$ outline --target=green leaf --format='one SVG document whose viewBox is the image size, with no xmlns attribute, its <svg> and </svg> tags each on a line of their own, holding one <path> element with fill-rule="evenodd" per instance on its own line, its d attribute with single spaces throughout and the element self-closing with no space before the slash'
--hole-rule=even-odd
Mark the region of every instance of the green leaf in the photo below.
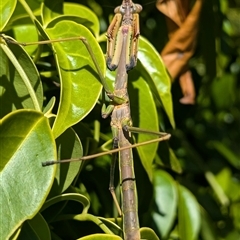
<svg viewBox="0 0 240 240">
<path fill-rule="evenodd" d="M 226 236 L 225 240 L 236 240 L 240 238 L 240 234 L 238 230 L 235 229 L 233 230 Z"/>
<path fill-rule="evenodd" d="M 179 195 L 178 212 L 178 220 L 179 224 L 178 225 L 179 235 L 181 239 L 188 240 L 194 240 L 198 239 L 198 236 L 200 228 L 201 223 L 200 216 L 200 211 L 198 203 L 194 195 L 186 188 L 182 186 L 179 186 L 178 191 Z"/>
<path fill-rule="evenodd" d="M 239 232 L 240 228 L 240 210 L 239 212 L 240 207 L 240 203 L 238 202 L 234 203 L 233 203 L 231 207 L 231 214 L 230 214 L 233 220 L 233 223 L 236 230 L 237 228 Z M 239 188 L 238 189 L 239 191 Z M 239 199 L 238 200 L 239 202 Z"/>
<path fill-rule="evenodd" d="M 121 240 L 123 239 L 118 236 L 109 234 L 91 234 L 93 235 L 88 235 L 88 236 L 77 239 L 78 240 Z"/>
<path fill-rule="evenodd" d="M 78 17 L 76 18 L 82 20 L 77 23 L 80 23 L 86 27 L 97 37 L 98 37 L 100 30 L 100 26 L 99 21 L 95 13 L 88 8 L 80 4 L 70 3 L 64 3 L 64 14 L 66 15 Z"/>
<path fill-rule="evenodd" d="M 221 205 L 226 206 L 230 205 L 229 204 L 229 200 L 224 191 L 221 185 L 218 183 L 216 178 L 212 172 L 207 171 L 205 174 L 205 176 L 208 182 L 211 186 L 217 198 L 221 204 Z"/>
<path fill-rule="evenodd" d="M 39 40 L 38 35 L 36 28 L 33 24 L 27 23 L 26 24 L 18 25 L 14 26 L 13 29 L 14 37 L 18 42 L 22 42 L 26 43 L 31 42 L 35 42 Z M 24 47 L 25 50 L 30 56 L 34 54 L 36 51 L 38 47 L 38 45 L 30 45 Z"/>
<path fill-rule="evenodd" d="M 175 182 L 171 176 L 166 172 L 162 170 L 156 170 L 154 173 L 154 197 L 156 205 L 158 211 L 154 211 L 152 214 L 156 225 L 160 233 L 162 238 L 166 238 L 168 235 L 173 225 L 174 221 L 176 217 L 177 201 L 178 201 L 177 194 L 177 190 Z"/>
<path fill-rule="evenodd" d="M 14 11 L 17 3 L 17 0 L 1 0 L 0 3 L 0 15 L 1 13 L 0 22 L 0 32 L 2 32 L 3 31 L 5 26 L 6 26 Z"/>
<path fill-rule="evenodd" d="M 168 143 L 163 143 L 159 146 L 158 151 L 158 156 L 157 154 L 156 159 L 155 163 L 156 163 L 163 167 L 168 168 L 178 173 L 182 173 L 182 169 L 180 163 L 173 150 L 169 147 Z"/>
<path fill-rule="evenodd" d="M 159 240 L 158 236 L 156 234 L 152 229 L 145 227 L 141 228 L 140 229 L 141 239 L 148 240 Z"/>
<path fill-rule="evenodd" d="M 36 239 L 37 240 L 42 239 L 47 240 L 51 240 L 51 236 L 50 231 L 48 225 L 42 215 L 38 213 L 34 218 L 25 222 L 21 230 L 20 237 L 19 235 L 18 240 L 32 240 Z"/>
<path fill-rule="evenodd" d="M 78 202 L 82 204 L 83 206 L 83 213 L 87 213 L 88 210 L 90 206 L 90 202 L 89 202 L 88 198 L 87 198 L 83 195 L 76 193 L 69 193 L 65 194 L 62 194 L 58 196 L 54 197 L 50 199 L 45 202 L 43 208 L 40 210 L 43 211 L 49 207 L 61 201 L 69 201 L 69 200 Z"/>
<path fill-rule="evenodd" d="M 61 135 L 56 139 L 56 143 L 58 151 L 58 158 L 59 160 L 68 159 L 74 159 L 79 158 L 83 156 L 83 151 L 81 143 L 79 138 L 73 129 L 69 128 Z M 79 162 L 73 162 L 61 164 L 58 164 L 57 168 L 56 177 L 55 176 L 56 181 L 54 183 L 53 187 L 56 192 L 56 188 L 57 190 L 58 195 L 59 194 L 65 191 L 71 184 L 74 179 L 78 173 L 79 172 L 82 161 L 77 161 Z"/>
<path fill-rule="evenodd" d="M 214 240 L 218 239 L 213 223 L 207 213 L 202 207 L 201 209 L 201 236 L 203 240 Z"/>
<path fill-rule="evenodd" d="M 122 226 L 122 218 L 106 219 L 108 218 L 98 217 L 98 219 L 102 221 L 106 226 L 107 227 L 115 234 L 117 235 L 121 235 L 122 233 L 122 229 L 119 227 Z"/>
<path fill-rule="evenodd" d="M 158 123 L 158 118 L 154 99 L 150 89 L 148 85 L 145 80 L 146 73 L 144 76 L 145 69 L 138 65 L 133 71 L 129 73 L 129 93 L 131 106 L 131 112 L 133 120 L 133 126 L 148 130 L 159 132 Z M 152 163 L 154 158 L 156 154 L 158 143 L 154 143 L 139 147 L 137 149 L 139 155 L 142 163 L 145 169 L 148 174 L 150 180 L 152 180 Z M 156 136 L 148 134 L 139 133 L 135 135 L 136 142 L 138 143 L 147 141 L 156 138 Z"/>
<path fill-rule="evenodd" d="M 79 40 L 63 42 L 54 44 L 54 48 L 56 51 L 56 59 L 60 77 L 61 85 L 61 96 L 60 103 L 56 119 L 53 128 L 54 135 L 57 137 L 69 127 L 82 120 L 92 109 L 95 105 L 101 92 L 102 87 L 99 81 L 98 73 L 96 71 L 91 58 L 84 44 Z M 61 21 L 52 28 L 46 30 L 51 39 L 59 39 L 61 38 L 83 36 L 86 38 L 93 50 L 93 51 L 103 73 L 105 73 L 105 60 L 101 49 L 96 40 L 90 32 L 90 31 L 83 26 L 70 21 Z"/>
<path fill-rule="evenodd" d="M 101 229 L 104 233 L 114 235 L 110 229 L 101 221 L 98 217 L 91 214 L 85 213 L 81 213 L 83 214 L 65 214 L 57 216 L 54 220 L 55 221 L 63 221 L 72 220 L 84 222 L 85 221 L 89 222 L 88 221 L 92 222 Z"/>
<path fill-rule="evenodd" d="M 1 226 L 0 230 L 0 234 L 3 239 L 6 239 L 11 236 L 14 232 L 25 220 L 33 218 L 41 208 L 48 194 L 54 178 L 56 167 L 52 166 L 52 167 L 43 168 L 40 163 L 48 159 L 56 159 L 55 144 L 47 118 L 44 117 L 42 113 L 29 110 L 18 110 L 2 119 L 0 123 L 0 140 L 1 144 L 0 159 L 1 159 L 0 166 L 0 192 L 1 190 L 0 200 L 1 216 L 4 216 L 4 221 Z"/>
<path fill-rule="evenodd" d="M 229 198 L 228 203 L 227 201 L 228 205 L 230 200 L 232 201 L 230 202 L 238 202 L 236 201 L 240 200 L 240 191 L 237 191 L 240 189 L 240 185 L 239 181 L 236 181 L 230 169 L 230 168 L 225 167 L 216 175 L 216 179 L 220 186 L 221 186 L 222 190 Z M 215 193 L 218 197 L 218 195 L 222 196 L 219 194 L 217 194 L 216 190 Z M 221 202 L 223 202 L 222 200 Z"/>
<path fill-rule="evenodd" d="M 18 2 L 17 0 L 17 5 L 13 14 L 10 20 L 10 28 L 13 24 L 15 26 L 19 24 L 24 24 L 22 21 L 22 19 L 27 20 L 29 24 L 30 23 L 29 14 L 29 12 L 25 10 L 28 8 L 37 18 L 40 15 L 41 1 L 32 0 L 22 1 L 24 0 L 19 0 Z"/>
<path fill-rule="evenodd" d="M 12 235 L 9 239 L 10 240 L 17 240 L 21 232 L 21 227 L 19 227 Z"/>
<path fill-rule="evenodd" d="M 240 156 L 234 155 L 236 154 L 227 147 L 227 146 L 219 141 L 210 141 L 209 144 L 210 147 L 214 148 L 222 155 L 226 158 L 231 165 L 238 169 L 240 169 Z"/>
<path fill-rule="evenodd" d="M 43 111 L 44 115 L 48 117 L 48 116 L 52 116 L 52 111 L 56 101 L 56 97 L 52 97 L 49 101 L 45 107 Z"/>
<path fill-rule="evenodd" d="M 166 113 L 173 128 L 175 128 L 175 125 L 173 113 L 173 106 L 171 92 L 171 80 L 162 60 L 160 57 L 160 55 L 150 43 L 149 41 L 142 37 L 141 38 L 140 36 L 138 57 L 143 66 L 146 70 L 148 72 L 149 78 L 147 79 L 148 83 L 154 92 L 158 93 L 156 95 L 161 101 L 164 109 Z"/>
<path fill-rule="evenodd" d="M 235 75 L 231 74 L 225 74 L 218 78 L 214 79 L 214 80 L 211 87 L 212 95 L 214 102 L 218 109 L 229 109 L 233 104 L 235 100 L 236 94 L 236 88 L 237 80 Z"/>
<path fill-rule="evenodd" d="M 44 24 L 44 26 L 48 25 L 48 23 L 52 21 L 55 18 L 63 14 L 63 0 L 60 0 L 56 1 L 44 1 L 42 4 L 42 13 L 41 15 L 42 21 Z"/>
<path fill-rule="evenodd" d="M 239 21 L 240 13 L 240 9 L 238 8 L 228 8 L 226 15 L 229 21 L 229 25 L 231 26 L 231 33 L 229 33 L 229 35 L 234 36 L 240 36 L 240 25 Z"/>
<path fill-rule="evenodd" d="M 169 149 L 169 153 L 170 157 L 169 155 L 170 161 L 170 165 L 172 170 L 178 173 L 182 173 L 182 169 L 179 161 L 174 152 L 170 147 Z"/>
<path fill-rule="evenodd" d="M 37 110 L 41 110 L 43 102 L 43 94 L 41 82 L 40 77 L 35 65 L 27 53 L 22 47 L 18 45 L 12 44 L 7 45 L 3 42 L 0 46 L 0 62 L 1 60 L 0 69 L 0 85 L 2 89 L 0 94 L 2 106 L 1 107 L 1 116 L 3 116 L 15 109 L 28 108 L 36 109 Z"/>
</svg>

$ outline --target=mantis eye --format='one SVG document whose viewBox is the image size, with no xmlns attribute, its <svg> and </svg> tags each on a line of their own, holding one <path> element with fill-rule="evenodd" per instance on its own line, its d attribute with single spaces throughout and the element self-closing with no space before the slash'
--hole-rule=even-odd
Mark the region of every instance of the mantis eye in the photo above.
<svg viewBox="0 0 240 240">
<path fill-rule="evenodd" d="M 115 14 L 118 13 L 124 14 L 125 12 L 125 7 L 121 6 L 119 6 L 115 8 L 114 12 Z"/>
<path fill-rule="evenodd" d="M 125 12 L 125 7 L 122 6 L 121 5 L 119 10 L 121 14 L 124 14 Z"/>
<path fill-rule="evenodd" d="M 142 11 L 142 6 L 139 4 L 134 4 L 132 7 L 132 12 L 134 13 L 138 13 Z"/>
</svg>

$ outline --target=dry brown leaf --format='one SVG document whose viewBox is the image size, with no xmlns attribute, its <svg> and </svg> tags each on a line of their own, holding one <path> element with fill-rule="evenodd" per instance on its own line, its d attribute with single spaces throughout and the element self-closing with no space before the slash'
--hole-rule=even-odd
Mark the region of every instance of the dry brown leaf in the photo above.
<svg viewBox="0 0 240 240">
<path fill-rule="evenodd" d="M 189 0 L 158 0 L 156 5 L 159 11 L 166 15 L 167 24 L 169 31 L 169 41 L 164 48 L 161 53 L 164 62 L 169 72 L 173 79 L 180 77 L 180 84 L 184 97 L 180 101 L 185 104 L 194 104 L 195 91 L 193 83 L 191 76 L 188 72 L 188 61 L 192 56 L 195 50 L 197 33 L 198 33 L 198 23 L 203 0 L 196 0 L 195 4 L 188 14 L 188 8 Z M 185 84 L 189 84 L 189 86 L 185 86 Z"/>
<path fill-rule="evenodd" d="M 156 4 L 157 9 L 170 19 L 179 27 L 181 26 L 185 19 L 188 13 L 188 10 L 189 0 L 158 0 Z"/>
<path fill-rule="evenodd" d="M 195 96 L 196 96 L 194 84 L 192 79 L 192 75 L 190 70 L 185 71 L 187 72 L 182 73 L 179 79 L 179 82 L 182 90 L 183 96 L 184 97 L 180 99 L 180 102 L 183 104 L 194 104 L 195 102 Z"/>
</svg>

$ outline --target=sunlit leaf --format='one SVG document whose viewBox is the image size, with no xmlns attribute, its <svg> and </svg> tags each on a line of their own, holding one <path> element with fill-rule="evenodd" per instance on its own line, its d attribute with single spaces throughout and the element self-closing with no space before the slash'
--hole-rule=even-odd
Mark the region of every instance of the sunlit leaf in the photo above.
<svg viewBox="0 0 240 240">
<path fill-rule="evenodd" d="M 56 1 L 44 1 L 42 4 L 42 11 L 41 15 L 43 23 L 44 23 L 43 25 L 45 26 L 55 18 L 63 14 L 63 0 L 60 0 Z"/>
<path fill-rule="evenodd" d="M 158 96 L 161 101 L 165 111 L 173 128 L 175 127 L 175 124 L 173 114 L 173 109 L 171 91 L 171 81 L 164 64 L 160 57 L 159 53 L 155 50 L 153 46 L 145 39 L 142 36 L 140 39 L 138 57 L 142 64 L 142 65 L 146 70 L 147 71 L 150 78 L 147 79 L 147 81 L 150 86 L 153 90 L 157 91 Z"/>
<path fill-rule="evenodd" d="M 18 42 L 23 43 L 27 43 L 31 42 L 38 41 L 38 34 L 35 26 L 34 25 L 29 23 L 30 24 L 25 23 L 27 24 L 18 25 L 13 27 L 14 37 Z M 36 45 L 32 45 L 24 47 L 24 48 L 31 57 L 35 52 L 38 46 L 37 43 Z"/>
<path fill-rule="evenodd" d="M 141 239 L 150 240 L 159 240 L 159 239 L 155 232 L 150 228 L 145 227 L 140 229 Z"/>
<path fill-rule="evenodd" d="M 41 208 L 48 194 L 53 181 L 56 167 L 52 166 L 44 169 L 41 164 L 47 158 L 52 159 L 56 159 L 55 144 L 52 133 L 47 120 L 41 112 L 23 110 L 19 110 L 6 116 L 6 117 L 1 120 L 0 137 L 1 147 L 0 156 L 1 160 L 0 164 L 0 186 L 1 190 L 0 201 L 1 215 L 4 216 L 4 221 L 1 226 L 0 233 L 3 239 L 7 239 L 25 220 L 33 218 Z"/>
<path fill-rule="evenodd" d="M 159 131 L 158 124 L 158 120 L 154 98 L 148 85 L 145 80 L 145 76 L 144 75 L 145 69 L 138 66 L 135 70 L 129 73 L 129 91 L 131 107 L 131 113 L 133 117 L 133 126 L 141 128 L 158 132 Z M 140 147 L 137 148 L 141 161 L 144 167 L 148 174 L 150 180 L 152 180 L 152 163 L 156 153 L 158 143 L 154 143 L 156 144 L 151 144 Z M 144 142 L 157 137 L 149 134 L 137 133 L 139 134 L 135 134 L 136 142 Z"/>
<path fill-rule="evenodd" d="M 98 73 L 96 71 L 89 53 L 83 43 L 79 40 L 63 42 L 54 44 L 54 48 L 56 51 L 56 59 L 59 70 L 61 85 L 61 98 L 56 120 L 53 127 L 53 132 L 56 137 L 60 135 L 64 130 L 83 119 L 91 110 L 93 108 L 97 101 L 101 91 L 101 85 L 99 81 Z M 83 26 L 70 21 L 61 21 L 52 28 L 46 30 L 51 39 L 59 39 L 67 37 L 84 36 L 91 46 L 103 73 L 105 72 L 105 62 L 103 54 L 96 40 L 90 32 Z"/>
<path fill-rule="evenodd" d="M 82 157 L 83 153 L 82 146 L 79 138 L 76 134 L 73 129 L 69 128 L 61 135 L 56 139 L 56 143 L 58 151 L 58 158 L 59 160 L 64 159 L 72 159 L 72 158 L 76 159 Z M 73 162 L 61 164 L 58 164 L 56 175 L 56 181 L 55 181 L 53 186 L 54 190 L 58 189 L 58 193 L 61 193 L 65 191 L 71 184 L 78 173 L 81 165 L 81 161 L 77 161 L 79 162 Z"/>
<path fill-rule="evenodd" d="M 157 208 L 157 211 L 152 212 L 153 218 L 158 229 L 161 234 L 161 237 L 166 238 L 170 231 L 176 217 L 177 201 L 178 200 L 177 195 L 177 191 L 176 184 L 172 177 L 166 172 L 161 170 L 156 170 L 158 171 L 154 171 L 154 197 Z"/>
<path fill-rule="evenodd" d="M 95 234 L 91 235 L 77 239 L 80 240 L 121 240 L 123 239 L 118 236 L 107 234 Z"/>
<path fill-rule="evenodd" d="M 87 198 L 83 195 L 75 193 L 65 193 L 67 194 L 63 194 L 59 195 L 47 200 L 44 205 L 42 209 L 41 209 L 42 211 L 55 204 L 62 201 L 69 201 L 69 200 L 78 202 L 82 204 L 83 206 L 83 211 L 85 214 L 88 210 L 90 206 L 90 202 L 89 202 L 88 198 Z"/>
<path fill-rule="evenodd" d="M 87 27 L 96 37 L 99 35 L 100 30 L 100 26 L 99 21 L 95 13 L 88 8 L 80 4 L 70 3 L 65 3 L 64 6 L 64 14 L 66 15 L 75 16 L 81 19 L 82 19 L 80 23 Z"/>
<path fill-rule="evenodd" d="M 0 75 L 2 76 L 0 79 L 1 85 L 2 87 L 0 96 L 2 105 L 1 108 L 1 117 L 12 111 L 16 109 L 29 108 L 39 110 L 41 109 L 43 102 L 43 97 L 42 86 L 39 74 L 34 63 L 27 53 L 21 46 L 9 43 L 8 46 L 3 42 L 0 46 Z"/>
<path fill-rule="evenodd" d="M 201 223 L 200 216 L 200 211 L 198 203 L 194 195 L 186 188 L 182 186 L 179 186 L 179 192 L 178 190 L 179 195 L 178 214 L 178 219 L 179 223 L 178 224 L 178 228 L 179 234 L 181 239 L 188 240 L 196 240 L 199 233 Z"/>
<path fill-rule="evenodd" d="M 1 15 L 0 20 L 0 32 L 2 32 L 3 31 L 5 26 L 6 26 L 14 11 L 16 6 L 17 0 L 1 0 L 0 3 L 0 11 Z"/>
</svg>

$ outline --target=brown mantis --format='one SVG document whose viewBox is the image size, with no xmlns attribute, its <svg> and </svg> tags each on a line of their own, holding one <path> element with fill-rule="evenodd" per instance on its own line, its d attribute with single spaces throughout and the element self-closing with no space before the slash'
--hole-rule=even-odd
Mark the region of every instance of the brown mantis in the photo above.
<svg viewBox="0 0 240 240">
<path fill-rule="evenodd" d="M 108 42 L 107 55 L 107 64 L 109 69 L 113 70 L 117 69 L 114 92 L 112 94 L 104 81 L 103 84 L 106 92 L 111 101 L 111 103 L 107 109 L 103 108 L 102 115 L 105 118 L 111 114 L 111 124 L 113 136 L 113 146 L 118 149 L 119 153 L 120 173 L 120 179 L 122 190 L 122 205 L 123 225 L 124 239 L 129 240 L 136 240 L 140 239 L 138 215 L 137 195 L 136 190 L 132 151 L 130 150 L 131 144 L 131 131 L 139 132 L 138 129 L 132 127 L 129 101 L 127 89 L 128 73 L 126 73 L 135 66 L 137 61 L 138 40 L 139 32 L 139 18 L 138 14 L 142 9 L 141 5 L 135 4 L 130 1 L 124 0 L 121 6 L 115 9 L 115 15 L 107 31 Z M 116 203 L 116 198 L 114 193 L 113 178 L 111 176 L 110 186 L 110 190 Z M 163 137 L 157 140 L 167 140 L 171 136 L 168 134 L 156 133 L 152 133 Z M 121 213 L 119 206 L 118 208 L 119 213 Z M 113 169 L 110 174 L 113 175 Z M 54 163 L 53 161 L 48 164 Z"/>
<path fill-rule="evenodd" d="M 115 88 L 113 92 L 111 92 L 102 75 L 90 46 L 87 42 L 85 38 L 81 37 L 76 38 L 83 42 L 87 48 L 97 69 L 106 93 L 110 100 L 110 104 L 107 108 L 103 107 L 102 116 L 105 118 L 111 114 L 111 124 L 113 136 L 113 143 L 115 150 L 108 152 L 113 153 L 119 152 L 120 176 L 120 182 L 122 190 L 122 208 L 118 207 L 119 214 L 123 215 L 123 231 L 125 240 L 136 240 L 140 239 L 137 198 L 134 169 L 133 168 L 133 158 L 131 148 L 139 146 L 142 144 L 131 145 L 131 132 L 141 132 L 154 134 L 161 137 L 155 140 L 156 141 L 166 140 L 170 138 L 170 134 L 151 132 L 146 130 L 142 130 L 132 127 L 129 99 L 127 90 L 128 72 L 130 70 L 136 65 L 137 57 L 139 30 L 139 17 L 138 15 L 142 8 L 139 4 L 133 4 L 131 0 L 123 0 L 122 5 L 115 9 L 115 15 L 111 24 L 107 32 L 108 41 L 107 54 L 107 65 L 110 70 L 116 70 Z M 117 201 L 115 196 L 113 184 L 113 177 L 111 177 L 110 186 L 110 190 L 117 205 Z M 44 165 L 50 165 L 56 163 L 63 163 L 64 161 L 52 161 L 44 163 Z M 76 160 L 86 160 L 95 157 L 94 156 L 84 157 Z M 117 156 L 115 153 L 113 160 L 114 162 Z M 150 141 L 143 144 L 147 144 L 154 141 Z M 67 40 L 74 40 L 73 37 Z M 41 43 L 47 43 L 46 41 Z"/>
</svg>

